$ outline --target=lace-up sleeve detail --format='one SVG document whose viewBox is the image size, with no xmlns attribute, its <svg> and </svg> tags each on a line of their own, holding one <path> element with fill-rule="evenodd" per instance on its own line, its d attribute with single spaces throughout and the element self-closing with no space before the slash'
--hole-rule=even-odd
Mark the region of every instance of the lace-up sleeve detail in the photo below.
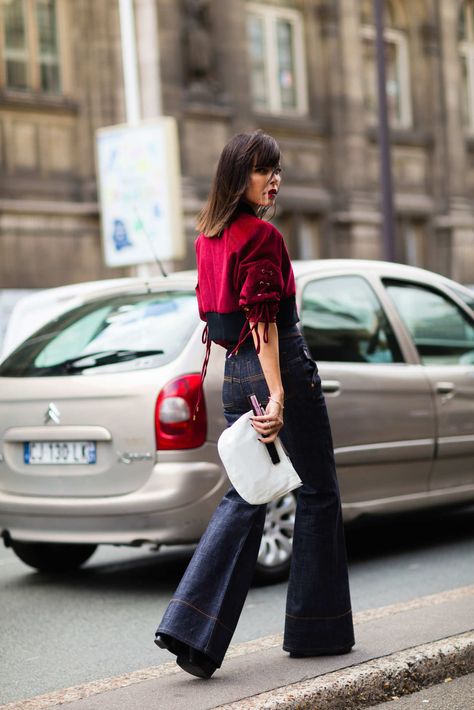
<svg viewBox="0 0 474 710">
<path fill-rule="evenodd" d="M 264 258 L 248 265 L 246 271 L 240 294 L 239 305 L 244 311 L 248 319 L 254 322 L 265 321 L 275 322 L 283 286 L 281 271 L 276 259 Z"/>
<path fill-rule="evenodd" d="M 263 337 L 265 342 L 268 342 L 268 331 L 270 323 L 275 322 L 284 285 L 281 266 L 282 258 L 282 238 L 279 232 L 269 225 L 263 224 L 262 232 L 254 236 L 246 245 L 242 252 L 237 272 L 236 287 L 239 293 L 239 307 L 244 311 L 247 320 L 240 335 L 238 344 L 232 352 L 237 351 L 242 342 L 248 338 L 253 329 L 258 333 L 257 324 L 262 321 L 265 325 Z M 260 349 L 260 341 L 257 337 L 257 353 Z"/>
</svg>

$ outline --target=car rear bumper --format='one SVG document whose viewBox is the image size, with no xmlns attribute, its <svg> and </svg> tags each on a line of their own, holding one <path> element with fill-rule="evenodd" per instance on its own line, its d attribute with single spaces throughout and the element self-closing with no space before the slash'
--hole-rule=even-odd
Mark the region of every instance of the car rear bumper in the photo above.
<svg viewBox="0 0 474 710">
<path fill-rule="evenodd" d="M 0 532 L 7 531 L 11 538 L 22 541 L 137 545 L 146 543 L 171 544 L 197 541 L 202 534 L 214 509 L 229 485 L 228 480 L 220 466 L 212 462 L 157 463 L 148 481 L 141 489 L 125 495 L 102 497 L 44 497 L 12 494 L 0 491 Z M 195 493 L 192 498 L 182 492 L 191 490 Z"/>
</svg>

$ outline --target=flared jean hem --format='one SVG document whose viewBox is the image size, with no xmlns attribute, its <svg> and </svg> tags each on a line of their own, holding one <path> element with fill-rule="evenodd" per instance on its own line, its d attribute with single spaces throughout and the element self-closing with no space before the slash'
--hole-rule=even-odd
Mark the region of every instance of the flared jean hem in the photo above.
<svg viewBox="0 0 474 710">
<path fill-rule="evenodd" d="M 286 619 L 283 646 L 283 650 L 290 652 L 313 654 L 335 654 L 338 650 L 350 648 L 355 642 L 351 609 L 346 613 L 341 615 L 337 618 L 324 618 L 318 619 L 296 618 L 287 615 Z"/>
<path fill-rule="evenodd" d="M 217 619 L 212 617 L 186 602 L 181 600 L 173 599 L 167 611 L 166 617 L 162 620 L 156 634 L 167 634 L 178 640 L 207 655 L 216 665 L 220 667 L 233 634 L 233 630 L 227 628 Z"/>
</svg>

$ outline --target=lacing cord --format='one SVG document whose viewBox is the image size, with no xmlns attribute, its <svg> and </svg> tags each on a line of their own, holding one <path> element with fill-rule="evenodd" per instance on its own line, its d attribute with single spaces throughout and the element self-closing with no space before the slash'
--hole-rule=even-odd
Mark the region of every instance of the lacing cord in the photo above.
<svg viewBox="0 0 474 710">
<path fill-rule="evenodd" d="M 206 345 L 206 350 L 204 359 L 201 371 L 199 388 L 197 401 L 194 410 L 193 417 L 193 421 L 195 421 L 198 412 L 203 398 L 203 394 L 204 380 L 206 376 L 210 356 L 212 341 L 209 336 L 209 328 L 207 323 L 203 330 L 201 338 L 202 343 Z"/>
<path fill-rule="evenodd" d="M 269 327 L 271 322 L 273 322 L 271 318 L 270 307 L 268 303 L 261 303 L 252 310 L 250 317 L 247 313 L 247 318 L 240 333 L 238 342 L 227 357 L 231 357 L 238 352 L 239 349 L 254 331 L 256 335 L 256 351 L 259 355 L 261 347 L 261 340 L 260 333 L 258 329 L 258 322 L 264 322 L 263 339 L 264 344 L 269 342 Z M 252 320 L 254 324 L 249 327 L 250 320 Z"/>
</svg>

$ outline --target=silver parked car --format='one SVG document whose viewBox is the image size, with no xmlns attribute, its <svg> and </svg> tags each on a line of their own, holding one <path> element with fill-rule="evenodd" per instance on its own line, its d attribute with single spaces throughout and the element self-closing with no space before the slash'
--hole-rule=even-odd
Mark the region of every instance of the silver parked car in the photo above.
<svg viewBox="0 0 474 710">
<path fill-rule="evenodd" d="M 23 341 L 0 365 L 0 528 L 5 542 L 25 562 L 43 571 L 73 569 L 89 558 L 98 544 L 130 545 L 191 543 L 197 541 L 229 483 L 217 456 L 216 441 L 225 424 L 220 396 L 225 350 L 214 344 L 205 389 L 205 404 L 195 421 L 191 420 L 204 352 L 194 290 L 195 273 L 187 272 L 148 281 L 139 278 L 98 286 Z M 420 269 L 375 261 L 325 260 L 295 263 L 300 324 L 314 358 L 318 361 L 331 420 L 345 519 L 349 521 L 364 513 L 387 512 L 474 501 L 474 294 L 453 281 Z M 290 557 L 295 500 L 292 494 L 269 506 L 258 563 L 259 576 L 277 580 L 287 572 Z"/>
</svg>

